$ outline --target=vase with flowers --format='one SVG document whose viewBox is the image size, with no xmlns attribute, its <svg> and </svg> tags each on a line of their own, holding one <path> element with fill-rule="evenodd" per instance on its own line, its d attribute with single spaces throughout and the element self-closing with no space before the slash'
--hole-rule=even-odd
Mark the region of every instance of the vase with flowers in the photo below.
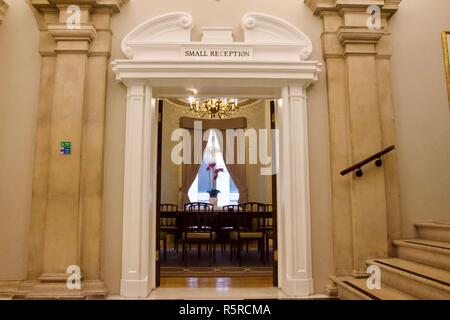
<svg viewBox="0 0 450 320">
<path fill-rule="evenodd" d="M 210 162 L 207 167 L 206 169 L 209 173 L 210 178 L 209 181 L 209 190 L 208 192 L 210 196 L 210 203 L 214 205 L 215 206 L 217 206 L 217 197 L 220 192 L 217 188 L 217 181 L 218 177 L 221 172 L 225 172 L 223 168 L 217 168 L 217 164 L 214 162 Z"/>
</svg>

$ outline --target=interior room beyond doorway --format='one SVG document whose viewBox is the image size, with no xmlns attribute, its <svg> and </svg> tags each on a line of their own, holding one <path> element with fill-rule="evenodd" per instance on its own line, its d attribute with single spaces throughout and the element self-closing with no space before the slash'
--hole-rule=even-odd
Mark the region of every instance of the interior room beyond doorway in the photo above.
<svg viewBox="0 0 450 320">
<path fill-rule="evenodd" d="M 160 103 L 160 155 L 159 250 L 159 286 L 165 287 L 209 288 L 250 287 L 270 287 L 276 285 L 276 267 L 274 261 L 274 245 L 276 212 L 274 208 L 276 182 L 274 174 L 261 174 L 268 163 L 250 161 L 249 148 L 252 138 L 245 137 L 245 163 L 233 166 L 226 163 L 228 158 L 225 153 L 227 142 L 220 133 L 227 129 L 254 130 L 258 147 L 263 143 L 267 160 L 272 158 L 272 142 L 271 130 L 274 126 L 274 106 L 270 100 L 258 99 L 238 99 L 238 108 L 232 115 L 216 120 L 220 128 L 208 129 L 209 117 L 201 117 L 192 112 L 188 99 L 162 99 Z M 174 159 L 174 151 L 181 142 L 174 133 L 178 128 L 192 131 L 187 124 L 190 120 L 204 121 L 200 162 L 196 164 L 177 163 Z M 259 133 L 266 130 L 268 139 L 264 142 Z M 205 232 L 198 232 L 200 228 L 206 228 Z M 217 199 L 215 196 L 213 190 L 217 190 Z M 243 222 L 247 218 L 248 226 Z"/>
</svg>

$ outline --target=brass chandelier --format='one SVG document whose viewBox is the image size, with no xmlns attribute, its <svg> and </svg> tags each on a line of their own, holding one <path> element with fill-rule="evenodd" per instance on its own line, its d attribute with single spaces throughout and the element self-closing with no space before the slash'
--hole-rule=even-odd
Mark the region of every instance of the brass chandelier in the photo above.
<svg viewBox="0 0 450 320">
<path fill-rule="evenodd" d="M 204 99 L 198 100 L 192 97 L 189 98 L 190 108 L 191 112 L 197 116 L 203 118 L 203 117 L 216 118 L 216 117 L 220 119 L 227 117 L 231 117 L 239 108 L 237 99 L 218 98 L 210 99 Z"/>
</svg>

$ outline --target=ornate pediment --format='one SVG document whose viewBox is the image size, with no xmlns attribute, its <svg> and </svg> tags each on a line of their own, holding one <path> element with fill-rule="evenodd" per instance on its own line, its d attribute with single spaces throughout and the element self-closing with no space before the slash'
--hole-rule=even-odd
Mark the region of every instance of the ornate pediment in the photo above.
<svg viewBox="0 0 450 320">
<path fill-rule="evenodd" d="M 194 23 L 193 17 L 187 12 L 173 12 L 150 19 L 140 24 L 124 37 L 121 47 L 126 59 L 118 59 L 113 62 L 113 69 L 118 79 L 124 83 L 129 83 L 142 80 L 154 87 L 180 87 L 185 88 L 202 87 L 207 92 L 217 91 L 221 86 L 226 85 L 230 88 L 257 87 L 258 95 L 267 94 L 267 88 L 260 88 L 278 86 L 285 82 L 307 85 L 317 81 L 321 66 L 321 62 L 308 60 L 312 50 L 312 43 L 306 34 L 288 22 L 276 17 L 254 12 L 244 15 L 241 24 L 243 31 L 243 41 L 235 41 L 233 34 L 233 26 L 223 27 L 202 27 L 203 34 L 200 41 L 193 41 L 191 35 Z M 208 86 L 203 82 L 208 78 Z"/>
<path fill-rule="evenodd" d="M 312 52 L 312 44 L 308 36 L 299 29 L 288 22 L 284 20 L 270 15 L 259 13 L 247 13 L 242 20 L 242 26 L 244 33 L 245 43 L 262 44 L 296 45 L 300 50 L 301 59 L 307 59 Z"/>
<path fill-rule="evenodd" d="M 312 52 L 312 44 L 308 36 L 299 29 L 286 21 L 270 15 L 254 12 L 244 15 L 241 25 L 244 32 L 244 41 L 240 42 L 233 41 L 232 28 L 203 28 L 203 36 L 202 41 L 191 41 L 191 31 L 193 27 L 193 18 L 189 13 L 181 12 L 175 12 L 156 17 L 145 21 L 134 29 L 122 40 L 122 52 L 130 59 L 160 59 L 174 59 L 186 57 L 209 58 L 230 58 L 238 56 L 250 60 L 280 60 L 293 62 L 306 60 Z M 187 47 L 189 52 L 183 51 Z M 206 51 L 213 49 L 210 53 Z"/>
<path fill-rule="evenodd" d="M 135 52 L 144 49 L 152 44 L 171 43 L 186 43 L 191 41 L 191 32 L 193 25 L 193 20 L 190 14 L 182 12 L 175 12 L 155 17 L 144 22 L 132 30 L 122 41 L 122 51 L 128 58 L 132 58 Z"/>
</svg>

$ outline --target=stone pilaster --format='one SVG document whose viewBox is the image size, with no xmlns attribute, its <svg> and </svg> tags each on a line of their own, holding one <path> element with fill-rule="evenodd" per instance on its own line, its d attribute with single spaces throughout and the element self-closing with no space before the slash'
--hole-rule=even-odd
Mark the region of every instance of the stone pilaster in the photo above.
<svg viewBox="0 0 450 320">
<path fill-rule="evenodd" d="M 80 24 L 76 27 L 67 23 L 74 11 L 68 10 L 69 2 L 61 0 L 32 0 L 40 30 L 40 51 L 42 58 L 40 91 L 31 219 L 28 282 L 23 284 L 16 296 L 37 297 L 71 296 L 79 298 L 105 295 L 107 291 L 100 279 L 100 247 L 102 200 L 104 125 L 106 94 L 106 80 L 112 33 L 110 29 L 110 17 L 119 10 L 126 0 L 101 1 L 83 0 L 70 1 L 70 5 L 75 5 Z M 67 268 L 72 265 L 80 266 L 83 279 L 81 290 L 66 290 Z M 62 141 L 70 141 L 72 148 L 71 155 L 60 155 L 60 145 Z"/>
<path fill-rule="evenodd" d="M 332 182 L 333 236 L 335 272 L 338 276 L 352 274 L 356 276 L 365 276 L 365 261 L 370 258 L 388 256 L 391 240 L 400 237 L 400 216 L 397 162 L 395 153 L 385 156 L 383 169 L 372 166 L 365 167 L 363 179 L 352 176 L 341 177 L 339 171 L 395 143 L 394 113 L 392 99 L 390 79 L 390 35 L 388 29 L 388 20 L 398 8 L 400 0 L 356 0 L 352 1 L 336 0 L 305 0 L 305 2 L 322 21 L 322 42 L 323 54 L 327 69 Z M 369 29 L 367 22 L 369 18 L 367 10 L 370 5 L 377 5 L 380 9 L 381 28 Z"/>
<path fill-rule="evenodd" d="M 2 23 L 3 19 L 4 16 L 8 7 L 8 5 L 4 0 L 0 0 L 0 24 Z"/>
</svg>

